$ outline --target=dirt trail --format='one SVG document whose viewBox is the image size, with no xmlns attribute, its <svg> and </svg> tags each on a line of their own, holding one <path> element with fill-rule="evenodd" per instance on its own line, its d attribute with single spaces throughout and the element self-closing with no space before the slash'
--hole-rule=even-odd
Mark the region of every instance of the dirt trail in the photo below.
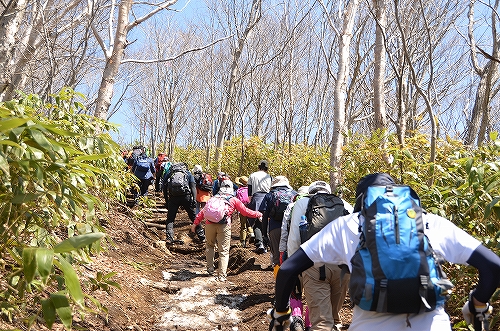
<svg viewBox="0 0 500 331">
<path fill-rule="evenodd" d="M 274 282 L 269 253 L 258 255 L 250 248 L 239 248 L 239 222 L 236 218 L 233 223 L 231 246 L 227 282 L 218 282 L 206 274 L 204 245 L 199 243 L 188 235 L 191 222 L 184 211 L 180 210 L 176 218 L 174 228 L 177 238 L 184 240 L 184 245 L 164 246 L 165 230 L 161 228 L 165 221 L 167 211 L 162 196 L 156 196 L 157 207 L 150 210 L 151 214 L 146 221 L 140 221 L 133 217 L 130 207 L 113 208 L 109 210 L 108 220 L 102 222 L 114 244 L 109 250 L 98 256 L 88 266 L 85 272 L 95 275 L 99 271 L 106 273 L 116 270 L 117 274 L 113 279 L 121 284 L 122 290 L 112 289 L 110 296 L 104 290 L 92 293 L 108 310 L 108 316 L 101 315 L 89 315 L 77 325 L 90 330 L 140 330 L 144 331 L 191 330 L 205 331 L 220 330 L 245 330 L 260 331 L 267 330 L 265 319 L 266 312 L 272 305 L 274 294 Z M 342 313 L 345 323 L 350 323 L 350 302 L 346 301 Z"/>
</svg>

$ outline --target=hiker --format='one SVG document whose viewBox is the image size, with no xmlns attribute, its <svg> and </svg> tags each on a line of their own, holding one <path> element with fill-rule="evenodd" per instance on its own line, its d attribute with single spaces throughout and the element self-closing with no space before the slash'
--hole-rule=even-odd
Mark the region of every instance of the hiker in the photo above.
<svg viewBox="0 0 500 331">
<path fill-rule="evenodd" d="M 206 202 L 210 199 L 213 187 L 213 183 L 212 178 L 210 174 L 203 172 L 202 165 L 195 165 L 193 169 L 193 174 L 196 184 L 196 214 L 198 214 L 201 209 L 205 206 Z"/>
<path fill-rule="evenodd" d="M 347 292 L 349 277 L 347 275 L 341 280 L 341 270 L 337 264 L 330 263 L 316 265 L 302 272 L 302 284 L 309 311 L 309 315 L 312 326 L 312 330 L 337 330 L 341 324 L 341 321 L 339 313 L 346 296 Z M 329 197 L 338 202 L 339 206 L 337 209 L 332 209 L 336 218 L 352 211 L 352 206 L 347 202 L 335 196 L 331 195 L 331 189 L 329 184 L 323 181 L 316 181 L 311 183 L 308 189 L 308 195 L 296 201 L 290 216 L 290 226 L 287 244 L 287 251 L 290 256 L 298 250 L 303 240 L 300 233 L 301 221 L 306 217 L 312 201 Z M 325 225 L 334 218 L 325 220 Z"/>
<path fill-rule="evenodd" d="M 143 152 L 136 157 L 133 163 L 131 170 L 138 180 L 139 191 L 135 195 L 135 203 L 137 206 L 139 198 L 147 196 L 149 187 L 154 179 L 156 171 L 154 165 L 153 160 L 145 153 L 147 152 Z"/>
<path fill-rule="evenodd" d="M 166 154 L 166 153 L 162 152 L 161 151 L 155 159 L 154 162 L 156 172 L 155 185 L 155 192 L 160 192 L 161 190 L 161 183 L 163 179 L 162 176 L 162 171 L 165 165 L 165 163 L 169 161 L 169 159 Z"/>
<path fill-rule="evenodd" d="M 262 228 L 269 239 L 269 244 L 272 260 L 271 260 L 273 268 L 279 268 L 279 260 L 280 258 L 279 245 L 281 234 L 281 227 L 285 210 L 297 193 L 289 184 L 289 180 L 284 176 L 277 176 L 272 179 L 270 190 L 270 192 L 265 195 L 259 209 L 263 214 L 262 221 Z"/>
<path fill-rule="evenodd" d="M 252 238 L 256 238 L 253 232 L 253 228 L 248 224 L 248 217 L 239 212 L 240 228 L 240 246 L 246 248 L 247 246 L 247 237 L 249 238 L 249 242 Z M 248 176 L 240 176 L 235 179 L 235 183 L 238 185 L 238 189 L 236 191 L 236 198 L 240 200 L 247 208 L 250 202 L 248 195 L 248 185 L 247 187 L 248 180 Z"/>
<path fill-rule="evenodd" d="M 262 213 L 246 208 L 241 201 L 234 197 L 233 183 L 229 180 L 223 180 L 220 185 L 219 193 L 210 199 L 202 210 L 198 214 L 191 228 L 193 233 L 203 220 L 205 220 L 206 246 L 207 271 L 210 275 L 214 275 L 215 246 L 217 243 L 217 250 L 219 254 L 219 260 L 217 272 L 215 276 L 217 280 L 222 282 L 226 281 L 229 256 L 231 233 L 231 216 L 235 210 L 248 217 L 261 218 Z M 217 201 L 220 203 L 216 211 L 210 208 L 216 205 Z"/>
<path fill-rule="evenodd" d="M 302 283 L 301 278 L 299 275 L 296 280 L 296 284 L 290 296 L 291 319 L 292 319 L 290 330 L 310 330 L 311 324 L 309 317 L 309 308 L 302 305 Z M 279 267 L 287 258 L 287 244 L 290 225 L 290 217 L 296 201 L 304 197 L 309 195 L 309 186 L 302 186 L 297 190 L 297 194 L 293 198 L 291 203 L 287 207 L 284 214 L 281 226 L 281 230 L 279 246 Z M 279 268 L 274 267 L 274 278 L 276 278 Z"/>
<path fill-rule="evenodd" d="M 279 253 L 280 259 L 280 266 L 288 256 L 287 251 L 287 247 L 288 237 L 290 226 L 290 216 L 296 201 L 303 197 L 308 195 L 309 186 L 302 186 L 297 190 L 297 194 L 294 197 L 292 201 L 287 207 L 284 214 L 281 227 L 281 231 L 279 247 L 280 255 Z"/>
<path fill-rule="evenodd" d="M 225 180 L 231 180 L 230 176 L 225 173 L 226 172 L 218 172 L 217 177 L 213 182 L 212 195 L 217 195 L 220 187 L 220 183 Z M 233 183 L 233 191 L 236 192 L 238 188 L 237 184 L 235 183 Z"/>
<path fill-rule="evenodd" d="M 258 171 L 254 172 L 249 176 L 248 185 L 248 193 L 250 200 L 249 208 L 253 210 L 259 210 L 260 206 L 264 197 L 270 190 L 272 178 L 268 173 L 268 161 L 262 159 L 258 164 Z M 249 218 L 248 221 L 254 230 L 255 238 L 254 245 L 258 254 L 262 254 L 267 252 L 266 246 L 268 242 L 264 242 L 262 223 L 259 219 Z"/>
<path fill-rule="evenodd" d="M 358 182 L 356 190 L 356 201 L 353 214 L 341 217 L 330 223 L 320 232 L 307 241 L 283 263 L 277 275 L 274 308 L 268 311 L 268 318 L 273 326 L 287 325 L 289 320 L 288 298 L 292 289 L 295 277 L 317 263 L 330 263 L 338 265 L 346 265 L 351 273 L 350 296 L 354 304 L 352 321 L 349 327 L 349 331 L 380 330 L 394 331 L 405 330 L 411 326 L 411 330 L 425 330 L 434 331 L 451 330 L 450 318 L 444 309 L 444 301 L 451 285 L 439 268 L 433 267 L 433 277 L 439 274 L 439 280 L 427 285 L 427 292 L 423 284 L 391 291 L 392 297 L 388 297 L 387 280 L 382 279 L 380 293 L 371 292 L 359 272 L 364 265 L 359 259 L 361 253 L 365 248 L 359 237 L 369 240 L 365 233 L 380 236 L 384 235 L 386 230 L 365 232 L 365 227 L 370 228 L 374 213 L 382 209 L 367 199 L 375 191 L 382 189 L 389 192 L 398 188 L 391 176 L 384 173 L 366 175 Z M 399 208 L 398 217 L 410 220 L 421 229 L 418 236 L 412 236 L 422 250 L 420 243 L 428 241 L 427 250 L 431 250 L 435 253 L 428 256 L 419 251 L 416 258 L 402 262 L 420 265 L 431 270 L 428 260 L 440 266 L 434 257 L 438 255 L 448 262 L 474 266 L 478 270 L 479 278 L 475 288 L 469 295 L 462 311 L 466 322 L 476 324 L 486 321 L 493 310 L 488 302 L 498 285 L 500 278 L 500 258 L 476 239 L 443 217 L 422 210 L 413 199 L 417 194 L 413 192 L 409 195 L 413 201 L 410 208 Z M 415 278 L 420 278 L 420 283 L 431 279 L 427 276 L 418 273 Z M 399 263 L 397 260 L 379 259 L 379 263 L 390 261 L 389 265 Z M 385 202 L 390 198 L 390 193 L 376 199 Z M 363 296 L 363 292 L 372 296 L 372 301 Z M 413 272 L 420 270 L 418 266 L 407 270 Z M 375 300 L 373 294 L 377 295 L 383 301 Z M 374 280 L 370 274 L 365 274 L 370 280 Z M 381 311 L 400 311 L 400 313 L 390 312 L 376 312 Z M 383 216 L 387 216 L 388 212 L 384 211 Z M 416 286 L 414 292 L 409 289 Z M 407 253 L 408 257 L 415 255 Z M 424 261 L 419 260 L 420 255 Z"/>
<path fill-rule="evenodd" d="M 166 229 L 166 244 L 181 244 L 185 243 L 181 240 L 174 238 L 174 230 L 173 226 L 179 207 L 182 206 L 188 214 L 189 219 L 193 222 L 196 216 L 195 212 L 196 190 L 196 184 L 193 176 L 189 170 L 187 164 L 183 162 L 179 162 L 172 165 L 165 177 L 164 185 L 166 185 L 165 189 L 168 194 Z M 202 227 L 197 225 L 196 230 L 197 237 L 201 243 L 205 242 L 205 235 Z"/>
</svg>

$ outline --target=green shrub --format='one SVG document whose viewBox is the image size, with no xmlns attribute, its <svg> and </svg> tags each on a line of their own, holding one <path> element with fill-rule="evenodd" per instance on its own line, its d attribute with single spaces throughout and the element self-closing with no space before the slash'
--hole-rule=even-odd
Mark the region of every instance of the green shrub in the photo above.
<svg viewBox="0 0 500 331">
<path fill-rule="evenodd" d="M 105 210 L 110 199 L 123 199 L 126 176 L 118 145 L 114 143 L 108 134 L 99 134 L 114 129 L 110 124 L 82 114 L 84 110 L 79 100 L 82 96 L 68 88 L 53 96 L 53 103 L 43 103 L 35 95 L 25 95 L 20 99 L 0 104 L 0 253 L 3 278 L 8 286 L 2 286 L 0 293 L 1 313 L 9 319 L 15 314 L 26 320 L 29 327 L 40 316 L 50 328 L 57 318 L 70 330 L 73 310 L 92 309 L 85 304 L 86 297 L 98 308 L 103 308 L 98 301 L 89 296 L 82 290 L 78 273 L 78 265 L 88 262 L 91 254 L 101 249 L 101 242 L 105 236 L 98 223 L 98 212 Z M 112 285 L 111 280 L 105 279 Z"/>
</svg>

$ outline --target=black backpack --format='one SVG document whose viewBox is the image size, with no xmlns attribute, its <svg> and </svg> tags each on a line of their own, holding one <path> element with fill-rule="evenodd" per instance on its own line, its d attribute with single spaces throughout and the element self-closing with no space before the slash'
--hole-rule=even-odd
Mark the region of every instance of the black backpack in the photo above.
<svg viewBox="0 0 500 331">
<path fill-rule="evenodd" d="M 315 234 L 332 221 L 342 216 L 348 215 L 350 213 L 345 209 L 343 200 L 334 194 L 318 193 L 309 197 L 307 208 L 305 214 L 308 223 L 300 229 L 301 242 L 303 243 L 309 239 Z"/>
<path fill-rule="evenodd" d="M 197 188 L 203 191 L 211 192 L 213 188 L 213 181 L 211 175 L 207 173 L 202 173 L 199 178 L 197 182 Z"/>
<path fill-rule="evenodd" d="M 289 188 L 285 189 L 281 188 L 276 190 L 271 191 L 273 198 L 273 204 L 269 216 L 275 220 L 281 222 L 284 216 L 284 213 L 288 205 L 292 202 L 294 197 L 297 193 L 292 189 Z"/>
<path fill-rule="evenodd" d="M 181 196 L 186 195 L 191 193 L 189 182 L 188 172 L 187 166 L 183 163 L 178 163 L 171 166 L 168 177 L 167 182 L 167 188 L 169 196 Z"/>
</svg>

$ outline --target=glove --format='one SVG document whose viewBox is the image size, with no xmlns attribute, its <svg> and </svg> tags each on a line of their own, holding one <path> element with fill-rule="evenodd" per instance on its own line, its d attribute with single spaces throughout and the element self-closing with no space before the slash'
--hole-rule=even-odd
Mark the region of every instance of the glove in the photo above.
<svg viewBox="0 0 500 331">
<path fill-rule="evenodd" d="M 272 308 L 267 311 L 267 320 L 269 323 L 269 331 L 284 331 L 290 325 L 292 321 L 291 316 L 291 310 L 289 307 L 286 312 L 276 312 L 274 308 Z"/>
<path fill-rule="evenodd" d="M 279 262 L 281 266 L 283 263 L 287 258 L 287 251 L 282 251 L 284 252 L 280 252 Z"/>
<path fill-rule="evenodd" d="M 473 303 L 472 298 L 473 297 L 469 296 L 469 300 L 465 303 L 462 309 L 462 313 L 465 320 L 467 324 L 473 324 L 475 330 L 482 330 L 482 325 L 483 321 L 487 321 L 491 314 L 493 309 L 491 305 L 487 303 L 483 306 L 475 306 Z"/>
</svg>

